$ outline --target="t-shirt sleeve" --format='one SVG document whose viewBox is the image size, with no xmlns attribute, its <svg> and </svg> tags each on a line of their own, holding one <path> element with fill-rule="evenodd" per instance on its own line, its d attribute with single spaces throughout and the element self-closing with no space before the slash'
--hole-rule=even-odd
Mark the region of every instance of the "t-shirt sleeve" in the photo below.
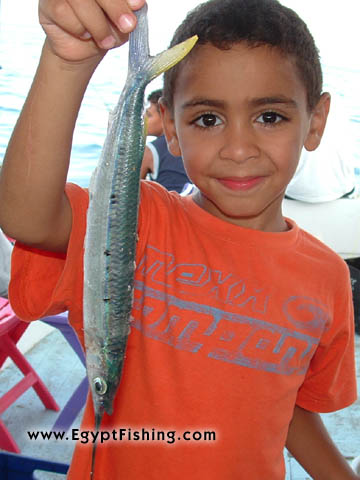
<svg viewBox="0 0 360 480">
<path fill-rule="evenodd" d="M 330 412 L 344 408 L 352 404 L 357 399 L 356 388 L 354 337 L 354 323 L 352 293 L 350 283 L 350 277 L 344 262 L 342 272 L 339 272 L 338 279 L 337 292 L 334 303 L 334 316 L 331 318 L 312 359 L 304 381 L 298 392 L 296 404 L 307 410 L 317 412 Z"/>
<path fill-rule="evenodd" d="M 29 321 L 69 310 L 69 319 L 82 341 L 82 327 L 81 323 L 82 313 L 83 267 L 83 247 L 86 225 L 86 214 L 88 203 L 88 193 L 76 185 L 67 183 L 66 190 L 72 209 L 72 228 L 67 253 L 61 254 L 50 252 L 29 247 L 17 242 L 14 248 L 12 256 L 11 281 L 9 287 L 9 296 L 11 305 L 15 312 L 21 319 Z"/>
</svg>

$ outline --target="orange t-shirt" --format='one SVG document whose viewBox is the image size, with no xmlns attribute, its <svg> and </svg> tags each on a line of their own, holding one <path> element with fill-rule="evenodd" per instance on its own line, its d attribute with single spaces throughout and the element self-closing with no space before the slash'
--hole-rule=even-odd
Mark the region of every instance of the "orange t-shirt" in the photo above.
<svg viewBox="0 0 360 480">
<path fill-rule="evenodd" d="M 123 375 L 111 417 L 104 416 L 102 430 L 116 437 L 97 446 L 95 478 L 198 480 L 284 479 L 283 449 L 295 403 L 309 411 L 326 412 L 346 407 L 356 399 L 352 302 L 349 274 L 345 263 L 333 252 L 289 220 L 288 232 L 272 233 L 246 229 L 225 222 L 209 214 L 196 205 L 191 197 L 182 197 L 151 182 L 142 182 L 133 313 L 134 319 L 129 337 Z M 16 245 L 13 257 L 13 270 L 10 294 L 12 306 L 20 317 L 30 320 L 66 309 L 70 310 L 70 320 L 82 341 L 82 297 L 83 247 L 88 199 L 87 192 L 74 185 L 67 185 L 67 192 L 73 208 L 73 228 L 66 257 Z M 68 478 L 76 480 L 89 480 L 92 445 L 77 442 Z M 93 411 L 90 397 L 85 411 L 82 429 L 93 429 Z"/>
</svg>

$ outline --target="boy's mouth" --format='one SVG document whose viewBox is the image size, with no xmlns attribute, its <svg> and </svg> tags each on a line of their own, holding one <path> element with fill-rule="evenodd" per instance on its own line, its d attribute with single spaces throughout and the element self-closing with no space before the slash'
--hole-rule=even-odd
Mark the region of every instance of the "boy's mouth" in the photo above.
<svg viewBox="0 0 360 480">
<path fill-rule="evenodd" d="M 234 177 L 218 178 L 218 180 L 221 184 L 227 188 L 232 190 L 243 191 L 248 190 L 256 186 L 264 180 L 264 176 L 251 176 L 247 177 Z"/>
</svg>

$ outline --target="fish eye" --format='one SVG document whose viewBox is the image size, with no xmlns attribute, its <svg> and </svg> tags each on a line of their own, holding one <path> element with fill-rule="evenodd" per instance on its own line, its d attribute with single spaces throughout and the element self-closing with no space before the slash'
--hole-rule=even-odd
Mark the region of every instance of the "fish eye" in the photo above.
<svg viewBox="0 0 360 480">
<path fill-rule="evenodd" d="M 93 386 L 94 384 L 95 391 L 98 395 L 102 395 L 106 393 L 107 389 L 107 385 L 105 381 L 100 377 L 96 377 L 93 381 Z"/>
</svg>

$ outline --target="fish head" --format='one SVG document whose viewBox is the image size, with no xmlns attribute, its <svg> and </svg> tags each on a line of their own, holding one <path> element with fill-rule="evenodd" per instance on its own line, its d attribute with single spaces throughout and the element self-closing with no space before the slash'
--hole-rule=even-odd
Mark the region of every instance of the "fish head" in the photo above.
<svg viewBox="0 0 360 480">
<path fill-rule="evenodd" d="M 105 412 L 109 415 L 111 415 L 113 411 L 113 403 L 119 383 L 119 358 L 114 358 L 106 352 L 102 354 L 101 350 L 96 353 L 87 357 L 87 369 L 90 388 L 92 395 L 95 413 L 97 415 L 101 415 Z"/>
</svg>

